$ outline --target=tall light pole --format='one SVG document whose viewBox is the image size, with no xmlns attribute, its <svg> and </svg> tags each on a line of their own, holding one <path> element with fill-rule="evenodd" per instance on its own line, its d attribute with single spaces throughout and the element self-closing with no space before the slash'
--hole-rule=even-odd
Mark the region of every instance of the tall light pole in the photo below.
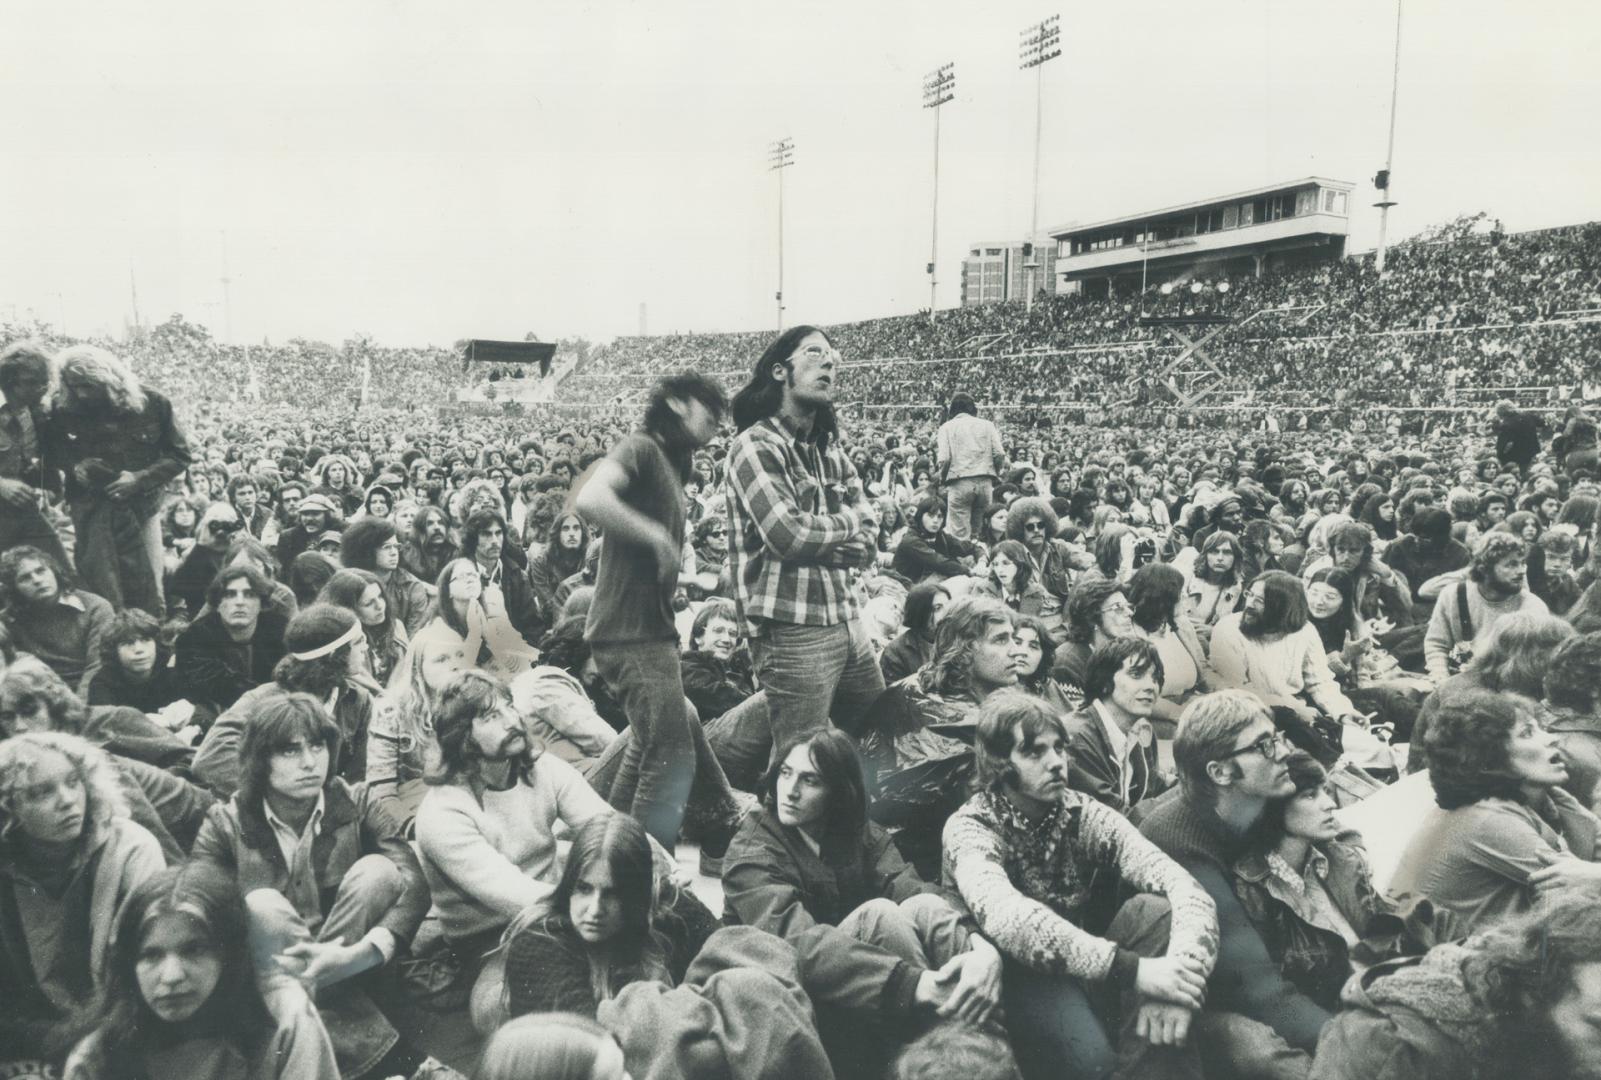
<svg viewBox="0 0 1601 1080">
<path fill-rule="evenodd" d="M 932 207 L 931 250 L 927 270 L 930 280 L 930 325 L 936 322 L 937 294 L 936 266 L 937 262 L 940 123 L 940 107 L 954 99 L 955 80 L 953 63 L 948 63 L 931 72 L 923 81 L 923 107 L 934 111 L 933 201 Z"/>
<path fill-rule="evenodd" d="M 1061 54 L 1059 43 L 1059 15 L 1054 15 L 1038 23 L 1030 25 L 1020 32 L 1020 70 L 1036 69 L 1036 119 L 1031 223 L 1028 237 L 1025 241 L 1025 267 L 1027 288 L 1026 309 L 1031 311 L 1034 289 L 1034 271 L 1037 266 L 1034 244 L 1038 230 L 1038 203 L 1043 101 L 1042 94 L 1042 65 Z"/>
<path fill-rule="evenodd" d="M 1390 181 L 1395 138 L 1401 41 L 1402 0 L 1396 0 L 1396 26 L 1392 81 L 1392 93 L 1387 152 L 1384 167 L 1375 178 L 1375 185 L 1380 193 L 1380 201 L 1375 204 L 1380 210 L 1379 233 L 1375 264 L 1376 274 L 1382 277 L 1385 271 L 1387 235 L 1387 221 L 1389 209 L 1397 203 L 1391 198 Z"/>
<path fill-rule="evenodd" d="M 778 266 L 776 300 L 778 329 L 782 331 L 784 320 L 783 286 L 784 270 L 783 245 L 783 232 L 784 216 L 783 211 L 784 177 L 783 171 L 794 164 L 794 139 L 786 137 L 772 144 L 769 156 L 769 171 L 776 171 L 778 175 L 778 237 L 777 254 Z"/>
<path fill-rule="evenodd" d="M 220 279 L 223 296 L 225 338 L 228 343 L 232 344 L 231 309 L 231 297 L 230 293 L 231 279 L 228 267 L 227 242 L 226 233 L 222 232 L 222 275 Z"/>
</svg>

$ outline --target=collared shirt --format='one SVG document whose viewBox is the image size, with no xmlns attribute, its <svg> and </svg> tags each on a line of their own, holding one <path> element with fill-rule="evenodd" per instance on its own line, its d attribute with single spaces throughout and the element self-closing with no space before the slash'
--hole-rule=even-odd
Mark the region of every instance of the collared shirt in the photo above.
<svg viewBox="0 0 1601 1080">
<path fill-rule="evenodd" d="M 936 438 L 937 464 L 945 470 L 945 478 L 951 481 L 973 477 L 994 477 L 1006 457 L 999 432 L 993 422 L 972 415 L 958 414 L 940 426 Z"/>
<path fill-rule="evenodd" d="M 1101 701 L 1091 702 L 1091 708 L 1099 718 L 1119 770 L 1119 796 L 1124 806 L 1129 805 L 1129 794 L 1133 776 L 1133 768 L 1130 758 L 1131 741 L 1111 716 Z"/>
<path fill-rule="evenodd" d="M 1310 852 L 1304 872 L 1298 872 L 1276 852 L 1269 852 L 1266 857 L 1269 889 L 1304 922 L 1340 936 L 1348 946 L 1355 946 L 1361 939 L 1351 923 L 1335 904 L 1325 885 L 1330 866 L 1328 857 L 1314 847 Z"/>
<path fill-rule="evenodd" d="M 848 492 L 858 474 L 837 444 L 823 451 L 775 415 L 754 424 L 734 438 L 728 456 L 729 559 L 738 600 L 749 634 L 759 634 L 757 619 L 800 625 L 837 625 L 858 617 L 858 605 L 851 588 L 851 571 L 819 564 L 820 558 L 862 531 L 865 509 L 851 504 Z"/>
<path fill-rule="evenodd" d="M 315 868 L 312 862 L 313 846 L 320 833 L 325 809 L 325 795 L 320 792 L 314 808 L 304 828 L 298 832 L 274 813 L 268 800 L 262 799 L 262 812 L 289 869 L 286 897 L 300 914 L 313 934 L 321 927 L 324 916 L 320 909 L 321 899 L 318 893 Z M 376 948 L 386 965 L 393 956 L 397 947 L 396 937 L 386 927 L 372 927 L 361 941 Z"/>
</svg>

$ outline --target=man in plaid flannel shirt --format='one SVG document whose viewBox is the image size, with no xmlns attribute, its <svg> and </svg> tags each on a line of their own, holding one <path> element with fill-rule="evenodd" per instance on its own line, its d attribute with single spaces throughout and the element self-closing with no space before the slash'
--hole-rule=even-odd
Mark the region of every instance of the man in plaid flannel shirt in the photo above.
<svg viewBox="0 0 1601 1080">
<path fill-rule="evenodd" d="M 885 688 L 852 588 L 852 574 L 874 558 L 877 521 L 854 467 L 838 446 L 833 401 L 840 355 L 826 336 L 811 326 L 797 326 L 781 334 L 759 360 L 750 382 L 735 396 L 734 413 L 738 433 L 727 456 L 730 567 L 757 674 L 766 692 L 775 750 L 827 726 L 830 716 L 849 720 L 868 706 Z"/>
</svg>

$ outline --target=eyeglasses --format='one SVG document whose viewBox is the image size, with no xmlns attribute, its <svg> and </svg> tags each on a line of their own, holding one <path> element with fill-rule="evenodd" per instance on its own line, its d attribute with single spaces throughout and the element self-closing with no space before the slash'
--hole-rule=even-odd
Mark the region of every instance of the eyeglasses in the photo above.
<svg viewBox="0 0 1601 1080">
<path fill-rule="evenodd" d="M 800 351 L 800 355 L 809 360 L 821 360 L 827 357 L 839 358 L 839 350 L 830 345 L 809 345 Z"/>
<path fill-rule="evenodd" d="M 1290 748 L 1289 740 L 1281 731 L 1264 736 L 1248 745 L 1219 756 L 1216 760 L 1228 760 L 1254 751 L 1270 762 L 1277 760 L 1282 753 Z"/>
<path fill-rule="evenodd" d="M 1031 520 L 1024 523 L 1023 528 L 1025 532 L 1044 532 L 1046 527 L 1042 520 Z"/>
<path fill-rule="evenodd" d="M 1127 600 L 1120 600 L 1109 602 L 1104 604 L 1101 609 L 1102 616 L 1113 614 L 1132 614 L 1134 609 L 1132 605 Z"/>
</svg>

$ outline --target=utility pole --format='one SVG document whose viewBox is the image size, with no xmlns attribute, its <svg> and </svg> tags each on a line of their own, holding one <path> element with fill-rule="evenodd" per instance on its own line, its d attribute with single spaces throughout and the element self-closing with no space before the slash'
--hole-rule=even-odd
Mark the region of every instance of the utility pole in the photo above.
<svg viewBox="0 0 1601 1080">
<path fill-rule="evenodd" d="M 954 99 L 954 63 L 947 63 L 926 75 L 923 84 L 923 108 L 933 110 L 934 118 L 933 183 L 931 247 L 927 270 L 930 280 L 930 303 L 929 314 L 931 326 L 936 322 L 937 298 L 937 286 L 936 267 L 937 263 L 940 125 L 940 107 Z"/>
<path fill-rule="evenodd" d="M 1038 206 L 1043 100 L 1042 84 L 1043 64 L 1061 55 L 1059 44 L 1059 15 L 1054 15 L 1038 23 L 1030 25 L 1020 32 L 1020 70 L 1034 69 L 1036 73 L 1036 122 L 1034 146 L 1033 192 L 1030 230 L 1024 244 L 1025 268 L 1027 286 L 1026 309 L 1031 311 L 1034 294 L 1034 273 L 1039 264 L 1034 245 L 1038 230 Z"/>
<path fill-rule="evenodd" d="M 1375 264 L 1376 275 L 1382 277 L 1385 271 L 1387 243 L 1387 223 L 1389 208 L 1397 204 L 1391 196 L 1390 181 L 1395 140 L 1401 43 L 1402 0 L 1396 0 L 1396 26 L 1392 75 L 1392 93 L 1387 150 L 1384 167 L 1376 176 L 1374 182 L 1380 193 L 1380 201 L 1375 204 L 1380 210 L 1379 232 Z"/>
<path fill-rule="evenodd" d="M 228 268 L 227 245 L 226 233 L 222 232 L 222 266 L 223 272 L 220 280 L 223 292 L 224 324 L 225 339 L 230 345 L 233 339 L 231 324 L 231 296 L 230 292 L 231 280 Z"/>
<path fill-rule="evenodd" d="M 777 327 L 781 332 L 784 322 L 783 283 L 784 279 L 783 237 L 784 213 L 784 170 L 794 164 L 794 146 L 792 138 L 786 137 L 772 144 L 769 155 L 769 170 L 778 172 L 778 231 L 777 254 L 777 289 L 775 295 L 777 307 Z"/>
<path fill-rule="evenodd" d="M 136 336 L 142 332 L 142 325 L 137 294 L 137 285 L 133 262 L 130 258 L 130 275 L 131 297 L 134 329 Z"/>
</svg>

